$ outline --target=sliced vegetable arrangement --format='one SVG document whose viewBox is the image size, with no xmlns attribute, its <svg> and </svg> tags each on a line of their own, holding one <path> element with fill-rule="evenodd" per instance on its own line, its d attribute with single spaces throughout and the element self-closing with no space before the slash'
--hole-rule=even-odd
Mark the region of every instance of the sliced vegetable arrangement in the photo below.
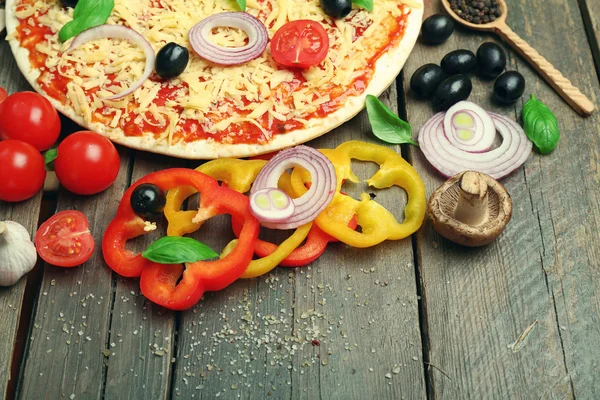
<svg viewBox="0 0 600 400">
<path fill-rule="evenodd" d="M 320 256 L 328 243 L 337 240 L 356 247 L 371 247 L 385 240 L 399 240 L 412 234 L 421 226 L 425 213 L 425 188 L 414 168 L 395 152 L 385 147 L 352 140 L 330 150 L 317 151 L 304 146 L 283 150 L 269 161 L 253 160 L 219 159 L 204 164 L 196 171 L 173 169 L 149 174 L 130 187 L 123 196 L 116 216 L 107 228 L 103 241 L 103 252 L 106 262 L 115 272 L 128 277 L 139 277 L 142 291 L 150 300 L 171 309 L 188 309 L 200 299 L 204 291 L 222 289 L 238 278 L 251 278 L 265 274 L 280 264 L 291 266 L 306 265 Z M 218 260 L 208 260 L 217 254 L 190 239 L 174 236 L 157 241 L 141 254 L 135 254 L 125 249 L 125 242 L 152 229 L 142 216 L 155 215 L 162 204 L 160 191 L 168 191 L 164 212 L 169 223 L 167 231 L 169 235 L 182 235 L 198 229 L 207 219 L 220 214 L 231 214 L 234 233 L 238 237 L 227 246 Z M 390 212 L 366 195 L 359 201 L 340 193 L 343 180 L 358 181 L 351 168 L 351 159 L 380 163 L 380 170 L 366 183 L 380 189 L 395 185 L 406 189 L 409 198 L 403 223 L 398 223 Z M 256 199 L 260 193 L 269 196 L 276 192 L 266 203 L 294 204 L 292 215 L 283 222 L 272 222 L 273 214 L 278 215 L 280 210 L 265 214 L 269 217 L 261 219 L 263 226 L 284 229 L 296 228 L 295 232 L 279 246 L 258 239 L 258 235 L 261 200 Z M 196 192 L 200 192 L 200 206 L 198 211 L 179 211 L 183 201 Z M 151 198 L 135 211 L 133 205 L 145 197 Z M 263 258 L 251 260 L 254 253 Z M 250 198 L 241 194 L 250 190 Z M 361 232 L 355 230 L 359 225 Z"/>
</svg>

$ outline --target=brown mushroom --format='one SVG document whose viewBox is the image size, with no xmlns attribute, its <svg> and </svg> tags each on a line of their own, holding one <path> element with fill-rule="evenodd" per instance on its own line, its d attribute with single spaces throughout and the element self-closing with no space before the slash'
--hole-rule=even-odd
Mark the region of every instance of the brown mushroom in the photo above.
<svg viewBox="0 0 600 400">
<path fill-rule="evenodd" d="M 512 200 L 505 188 L 498 182 L 488 175 L 473 171 L 466 171 L 456 175 L 448 180 L 433 193 L 428 204 L 428 214 L 437 232 L 444 237 L 459 244 L 472 247 L 481 246 L 488 244 L 498 237 L 510 220 L 512 213 Z"/>
</svg>

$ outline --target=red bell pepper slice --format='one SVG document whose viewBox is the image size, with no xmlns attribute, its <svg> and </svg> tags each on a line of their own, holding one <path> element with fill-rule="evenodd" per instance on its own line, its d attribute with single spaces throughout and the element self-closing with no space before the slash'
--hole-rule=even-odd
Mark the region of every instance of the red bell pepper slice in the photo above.
<svg viewBox="0 0 600 400">
<path fill-rule="evenodd" d="M 111 269 L 121 275 L 128 277 L 141 277 L 140 284 L 142 292 L 151 301 L 173 310 L 181 310 L 189 308 L 199 301 L 205 291 L 211 291 L 223 289 L 242 275 L 251 260 L 260 227 L 258 220 L 250 213 L 248 197 L 230 189 L 220 186 L 216 180 L 200 172 L 188 169 L 176 168 L 152 173 L 139 180 L 126 191 L 119 205 L 116 217 L 111 221 L 104 235 L 102 247 L 105 260 Z M 133 190 L 142 183 L 153 183 L 165 191 L 180 186 L 193 186 L 200 194 L 200 206 L 197 218 L 203 221 L 219 214 L 230 214 L 242 224 L 238 245 L 224 258 L 214 261 L 201 261 L 187 264 L 186 269 L 181 265 L 166 265 L 152 262 L 135 253 L 125 249 L 125 241 L 146 233 L 144 221 L 131 210 L 130 200 Z"/>
<path fill-rule="evenodd" d="M 340 241 L 321 230 L 314 222 L 304 244 L 293 250 L 291 254 L 278 264 L 284 267 L 299 267 L 307 265 L 319 258 L 325 252 L 328 243 Z M 254 253 L 260 257 L 266 257 L 273 253 L 278 247 L 276 244 L 258 239 L 255 244 Z M 241 225 L 238 220 L 232 218 L 232 226 L 236 236 L 240 234 L 241 230 Z M 355 216 L 348 225 L 350 228 L 355 229 L 357 225 L 357 220 Z"/>
</svg>

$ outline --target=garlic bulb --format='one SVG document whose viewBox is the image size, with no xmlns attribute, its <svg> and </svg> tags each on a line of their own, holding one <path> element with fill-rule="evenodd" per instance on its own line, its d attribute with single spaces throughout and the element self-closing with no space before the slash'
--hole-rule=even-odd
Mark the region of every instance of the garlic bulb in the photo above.
<svg viewBox="0 0 600 400">
<path fill-rule="evenodd" d="M 26 228 L 18 223 L 11 221 L 0 221 L 0 286 L 10 286 L 18 282 L 20 278 L 33 269 L 37 260 L 37 253 L 34 245 Z"/>
</svg>

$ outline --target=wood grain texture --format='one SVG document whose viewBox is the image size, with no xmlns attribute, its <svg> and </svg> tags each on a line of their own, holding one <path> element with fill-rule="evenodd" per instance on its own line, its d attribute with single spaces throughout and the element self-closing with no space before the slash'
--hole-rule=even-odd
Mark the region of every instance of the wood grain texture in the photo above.
<svg viewBox="0 0 600 400">
<path fill-rule="evenodd" d="M 110 316 L 114 288 L 112 272 L 104 263 L 101 250 L 101 242 L 103 234 L 129 181 L 129 151 L 120 148 L 121 168 L 115 183 L 107 190 L 95 196 L 77 196 L 63 190 L 59 193 L 57 210 L 74 209 L 81 211 L 88 217 L 96 246 L 92 257 L 84 265 L 68 269 L 44 265 L 44 272 L 31 332 L 30 343 L 20 384 L 20 398 L 50 398 L 54 399 L 69 398 L 101 399 L 106 372 L 104 351 L 107 347 Z"/>
<path fill-rule="evenodd" d="M 600 70 L 600 2 L 593 0 L 580 0 L 581 13 L 591 49 L 596 65 L 596 70 Z"/>
<path fill-rule="evenodd" d="M 106 385 L 103 396 L 107 399 L 166 399 L 170 393 L 171 361 L 175 339 L 175 312 L 157 306 L 144 298 L 139 287 L 139 279 L 129 279 L 117 277 L 107 350 L 111 353 L 108 359 Z M 154 171 L 175 167 L 186 167 L 186 161 L 140 152 L 136 152 L 131 180 L 133 182 Z M 162 218 L 156 225 L 160 228 L 131 242 L 132 251 L 140 252 L 146 249 L 150 243 L 166 234 L 166 221 Z"/>
<path fill-rule="evenodd" d="M 513 217 L 504 233 L 495 243 L 481 249 L 468 249 L 452 244 L 435 233 L 428 221 L 417 237 L 418 259 L 428 336 L 426 344 L 430 392 L 435 398 L 574 398 L 571 369 L 565 364 L 564 325 L 558 325 L 555 296 L 547 278 L 547 264 L 550 258 L 555 258 L 555 248 L 551 246 L 551 224 L 539 215 L 560 213 L 559 208 L 548 209 L 548 199 L 558 197 L 575 201 L 572 193 L 559 191 L 550 181 L 541 186 L 538 178 L 531 175 L 532 168 L 557 180 L 563 165 L 571 162 L 573 154 L 565 142 L 577 134 L 576 126 L 593 127 L 593 119 L 584 122 L 512 51 L 508 51 L 510 69 L 519 68 L 526 76 L 528 85 L 525 96 L 534 93 L 558 113 L 563 131 L 563 141 L 551 156 L 532 154 L 526 165 L 502 181 L 512 197 L 514 206 Z M 574 47 L 575 42 L 585 44 L 585 40 L 569 30 L 574 24 L 564 20 L 564 5 L 544 3 L 528 0 L 521 7 L 511 2 L 508 23 L 534 46 L 587 93 L 596 93 L 574 69 L 566 66 L 574 61 L 563 58 L 560 54 L 587 52 L 581 45 L 576 50 L 541 48 L 531 38 L 556 37 L 556 26 L 563 26 L 572 41 L 564 45 Z M 495 39 L 491 36 L 458 29 L 449 41 L 437 47 L 417 46 L 405 69 L 404 81 L 406 85 L 415 69 L 428 62 L 438 63 L 447 52 L 463 47 L 475 52 L 481 43 Z M 522 101 L 515 106 L 500 106 L 491 102 L 493 82 L 473 79 L 474 87 L 470 100 L 516 119 L 520 114 Z M 425 181 L 429 195 L 445 180 L 425 160 L 418 148 L 411 148 L 412 159 Z M 428 102 L 417 100 L 409 94 L 407 101 L 408 119 L 417 130 L 434 112 Z M 519 347 L 511 347 L 534 321 L 538 321 Z M 532 31 L 518 21 L 540 21 Z M 437 12 L 439 4 L 431 1 L 429 13 Z M 574 179 L 565 174 L 564 180 Z"/>
<path fill-rule="evenodd" d="M 174 397 L 211 399 L 215 397 L 253 399 L 257 398 L 302 399 L 426 398 L 412 249 L 410 240 L 386 243 L 370 249 L 351 249 L 340 244 L 330 245 L 322 257 L 308 267 L 297 269 L 278 268 L 265 277 L 237 282 L 221 292 L 207 294 L 195 308 L 182 314 L 174 383 Z M 357 118 L 310 144 L 315 147 L 331 147 L 350 139 L 373 141 L 364 111 Z M 222 247 L 230 235 L 228 226 L 218 221 L 210 221 L 199 231 L 198 238 L 217 248 Z M 400 217 L 405 199 L 401 190 L 393 190 L 380 194 L 376 198 Z M 377 169 L 369 163 L 356 163 L 356 174 L 364 180 Z M 261 236 L 280 243 L 288 234 L 264 231 Z M 385 101 L 397 108 L 395 88 L 385 93 Z M 345 187 L 350 194 L 356 195 L 367 188 L 364 184 Z"/>
<path fill-rule="evenodd" d="M 600 229 L 598 185 L 600 181 L 600 117 L 597 112 L 589 119 L 583 120 L 573 113 L 537 80 L 530 70 L 519 65 L 519 69 L 525 76 L 532 90 L 558 117 L 562 139 L 551 157 L 536 157 L 525 170 L 533 211 L 538 217 L 543 246 L 540 256 L 550 293 L 554 301 L 568 371 L 575 395 L 580 398 L 600 398 L 600 382 L 597 378 L 600 367 L 600 347 L 589 344 L 600 343 L 600 238 L 596 233 Z M 590 48 L 587 42 L 581 12 L 576 1 L 551 0 L 543 3 L 533 2 L 527 7 L 523 4 L 516 5 L 512 25 L 526 35 L 529 42 L 541 52 L 554 55 L 551 62 L 586 93 L 592 94 L 594 103 L 598 104 L 599 82 Z M 542 37 L 552 37 L 558 40 L 547 40 Z"/>
<path fill-rule="evenodd" d="M 13 357 L 13 351 L 17 341 L 22 342 L 27 340 L 23 337 L 16 337 L 18 327 L 21 314 L 21 307 L 27 278 L 23 278 L 14 286 L 7 288 L 0 287 L 0 335 L 1 339 L 0 344 L 0 396 L 5 397 L 9 380 L 17 378 L 11 375 L 11 364 Z M 25 202 L 11 203 L 0 201 L 0 221 L 9 220 L 22 224 L 30 233 L 33 240 L 37 225 L 41 199 L 41 192 Z M 28 83 L 17 73 L 16 63 L 12 57 L 0 56 L 0 87 L 4 87 L 9 93 L 29 89 Z M 5 35 L 0 34 L 0 54 L 10 54 L 8 43 L 4 40 Z"/>
</svg>

